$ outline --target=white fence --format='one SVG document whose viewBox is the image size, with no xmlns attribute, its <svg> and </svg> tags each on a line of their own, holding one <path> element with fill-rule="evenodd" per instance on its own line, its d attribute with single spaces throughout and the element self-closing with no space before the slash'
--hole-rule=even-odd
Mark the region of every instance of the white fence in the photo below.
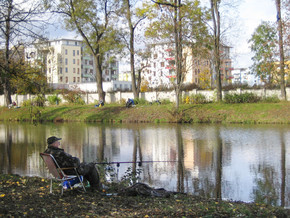
<svg viewBox="0 0 290 218">
<path fill-rule="evenodd" d="M 152 92 L 140 93 L 140 98 L 144 99 L 148 101 L 162 100 L 166 99 L 172 101 L 170 102 L 175 102 L 175 91 L 167 92 L 160 91 L 158 92 Z M 278 96 L 281 100 L 281 94 L 280 90 L 269 90 L 265 89 L 253 90 L 246 90 L 236 89 L 238 90 L 223 91 L 223 97 L 227 93 L 234 93 L 241 94 L 246 92 L 250 92 L 255 94 L 261 97 L 267 97 Z M 131 92 L 107 92 L 105 99 L 107 103 L 119 102 L 123 99 L 126 100 L 129 98 L 134 98 L 133 93 Z M 201 94 L 205 96 L 207 100 L 214 100 L 216 95 L 216 91 L 194 90 L 187 92 L 182 92 L 182 96 L 186 96 L 198 94 Z M 12 95 L 12 99 L 17 105 L 21 106 L 24 101 L 29 100 L 35 98 L 35 95 L 31 95 Z M 83 99 L 86 104 L 96 104 L 99 100 L 97 93 L 88 93 L 83 95 Z M 2 94 L 0 97 L 0 106 L 5 106 L 5 99 Z M 287 101 L 290 101 L 290 88 L 286 88 L 287 96 Z M 66 102 L 61 95 L 57 95 L 62 99 L 62 102 Z M 46 95 L 47 98 L 50 95 Z"/>
</svg>

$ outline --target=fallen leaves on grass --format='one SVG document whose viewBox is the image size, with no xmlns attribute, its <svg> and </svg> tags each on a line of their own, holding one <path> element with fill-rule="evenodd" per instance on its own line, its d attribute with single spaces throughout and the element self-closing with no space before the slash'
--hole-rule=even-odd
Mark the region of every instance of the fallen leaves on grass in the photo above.
<svg viewBox="0 0 290 218">
<path fill-rule="evenodd" d="M 214 199 L 206 199 L 189 195 L 181 194 L 174 195 L 167 198 L 132 196 L 122 196 L 114 195 L 108 196 L 103 193 L 89 191 L 85 193 L 75 190 L 66 190 L 62 196 L 60 194 L 60 188 L 56 182 L 53 185 L 54 194 L 49 194 L 49 180 L 36 177 L 23 177 L 12 175 L 0 175 L 0 216 L 11 217 L 20 217 L 24 216 L 33 217 L 43 217 L 72 216 L 77 217 L 81 216 L 90 217 L 204 217 L 202 216 L 216 217 L 286 217 L 290 215 L 289 210 L 278 207 L 273 207 L 269 205 L 251 204 L 240 202 L 236 202 L 218 201 Z"/>
</svg>

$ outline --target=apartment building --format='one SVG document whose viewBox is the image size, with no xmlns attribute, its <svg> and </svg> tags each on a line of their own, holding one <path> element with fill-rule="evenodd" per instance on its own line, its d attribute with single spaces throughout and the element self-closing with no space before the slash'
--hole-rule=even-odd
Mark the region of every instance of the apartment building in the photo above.
<svg viewBox="0 0 290 218">
<path fill-rule="evenodd" d="M 215 69 L 213 63 L 213 55 L 211 51 L 206 59 L 206 57 L 199 57 L 192 54 L 192 50 L 189 48 L 184 48 L 184 52 L 187 58 L 185 71 L 186 71 L 184 83 L 194 83 L 204 87 L 209 86 L 214 86 L 216 79 L 216 74 Z M 230 47 L 222 45 L 220 53 L 221 57 L 221 64 L 220 69 L 222 84 L 224 85 L 231 84 L 233 79 L 232 72 L 233 68 L 232 67 L 232 61 L 230 57 Z"/>
<path fill-rule="evenodd" d="M 166 86 L 170 86 L 171 85 L 171 81 L 175 79 L 176 75 L 175 74 L 175 60 L 174 56 L 173 47 L 171 44 L 165 43 L 162 43 L 158 44 L 154 44 L 150 45 L 150 47 L 151 55 L 148 60 L 144 60 L 142 65 L 146 67 L 145 68 L 142 73 L 143 79 L 147 81 L 148 82 L 150 87 Z"/>
<path fill-rule="evenodd" d="M 28 61 L 35 65 L 42 63 L 44 64 L 47 78 L 47 82 L 51 84 L 73 84 L 95 82 L 96 80 L 96 67 L 93 55 L 88 52 L 81 40 L 67 39 L 58 39 L 45 42 L 36 43 L 25 49 L 26 57 L 26 61 Z M 104 81 L 117 80 L 119 72 L 118 65 L 118 61 L 114 60 L 114 61 L 111 60 L 110 54 L 105 55 L 105 60 L 110 60 L 112 61 L 106 61 L 103 67 L 103 77 Z"/>
<path fill-rule="evenodd" d="M 147 65 L 146 69 L 143 71 L 143 75 L 144 79 L 148 81 L 151 87 L 157 87 L 161 85 L 170 86 L 174 82 L 176 77 L 175 68 L 175 58 L 174 45 L 169 43 L 161 43 L 159 44 L 155 44 L 150 46 L 151 56 L 148 60 L 144 61 L 143 65 Z M 216 74 L 214 71 L 212 56 L 213 55 L 209 54 L 209 58 L 204 58 L 196 57 L 193 53 L 189 47 L 183 49 L 184 64 L 183 62 L 184 70 L 184 83 L 192 84 L 192 83 L 200 85 L 204 80 L 208 80 L 209 85 L 213 86 L 216 79 Z M 227 84 L 231 83 L 232 77 L 231 71 L 233 70 L 232 66 L 232 62 L 230 56 L 230 47 L 226 46 L 222 46 L 221 53 L 221 76 L 223 84 Z"/>
</svg>

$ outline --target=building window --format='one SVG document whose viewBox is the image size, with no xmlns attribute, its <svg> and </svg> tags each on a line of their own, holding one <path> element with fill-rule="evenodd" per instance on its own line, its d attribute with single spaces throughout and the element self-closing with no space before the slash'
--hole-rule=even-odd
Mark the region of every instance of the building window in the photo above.
<svg viewBox="0 0 290 218">
<path fill-rule="evenodd" d="M 63 80 L 63 77 L 60 77 L 60 82 L 64 81 Z"/>
<path fill-rule="evenodd" d="M 78 42 L 75 42 L 75 44 L 76 46 Z"/>
<path fill-rule="evenodd" d="M 76 77 L 73 77 L 73 81 L 75 84 L 76 81 Z"/>
<path fill-rule="evenodd" d="M 66 66 L 65 71 L 67 74 L 68 72 L 68 68 Z"/>
<path fill-rule="evenodd" d="M 68 50 L 66 48 L 65 50 L 65 55 L 69 54 L 68 53 Z"/>
<path fill-rule="evenodd" d="M 79 55 L 79 50 L 77 50 L 77 55 Z"/>
<path fill-rule="evenodd" d="M 80 82 L 80 78 L 78 76 L 77 81 Z"/>
<path fill-rule="evenodd" d="M 78 67 L 77 69 L 77 74 L 81 73 L 80 72 L 80 69 Z"/>
<path fill-rule="evenodd" d="M 75 56 L 75 50 L 73 50 L 73 56 Z"/>
<path fill-rule="evenodd" d="M 62 67 L 60 67 L 59 72 L 61 75 L 62 73 Z"/>
<path fill-rule="evenodd" d="M 74 58 L 73 60 L 73 64 L 77 63 L 76 62 Z"/>
<path fill-rule="evenodd" d="M 65 61 L 65 65 L 68 65 L 68 59 L 66 57 Z"/>
<path fill-rule="evenodd" d="M 76 73 L 76 71 L 74 67 L 73 69 L 73 73 Z"/>
<path fill-rule="evenodd" d="M 79 63 L 79 59 L 77 59 L 77 65 L 81 64 Z"/>
<path fill-rule="evenodd" d="M 66 77 L 66 83 L 68 83 L 68 77 Z"/>
</svg>

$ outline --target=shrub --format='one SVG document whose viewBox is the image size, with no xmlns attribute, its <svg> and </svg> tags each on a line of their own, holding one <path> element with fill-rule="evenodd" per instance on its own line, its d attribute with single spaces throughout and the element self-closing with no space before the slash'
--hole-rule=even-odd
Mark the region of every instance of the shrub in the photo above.
<svg viewBox="0 0 290 218">
<path fill-rule="evenodd" d="M 34 99 L 30 99 L 22 102 L 22 106 L 24 107 L 33 106 L 43 107 L 45 103 L 46 100 L 44 96 L 40 95 L 36 96 Z"/>
<path fill-rule="evenodd" d="M 245 92 L 247 93 L 237 94 L 226 94 L 224 99 L 225 103 L 255 103 L 260 101 L 261 99 L 260 97 L 252 93 Z"/>
<path fill-rule="evenodd" d="M 193 94 L 189 96 L 185 96 L 187 97 L 183 98 L 183 102 L 187 104 L 202 104 L 207 103 L 207 101 L 205 96 L 201 94 Z"/>
<path fill-rule="evenodd" d="M 280 100 L 277 95 L 273 95 L 273 96 L 263 98 L 263 100 L 261 101 L 268 103 L 276 103 L 280 102 Z"/>
<path fill-rule="evenodd" d="M 138 99 L 134 99 L 134 101 L 135 105 L 140 104 L 140 105 L 144 105 L 149 104 L 147 103 L 149 102 L 144 99 L 140 98 Z"/>
<path fill-rule="evenodd" d="M 44 107 L 46 100 L 44 95 L 37 95 L 33 101 L 35 106 Z"/>
<path fill-rule="evenodd" d="M 67 90 L 63 90 L 63 97 L 68 103 L 75 104 L 81 104 L 81 105 L 85 104 L 85 103 L 81 96 L 84 93 L 81 91 L 75 90 L 71 91 Z"/>
<path fill-rule="evenodd" d="M 164 99 L 160 101 L 162 102 L 161 103 L 162 105 L 171 104 L 171 101 L 168 99 Z"/>
<path fill-rule="evenodd" d="M 27 99 L 29 100 L 26 100 L 22 102 L 22 106 L 25 107 L 32 106 L 33 104 L 33 100 Z"/>
<path fill-rule="evenodd" d="M 57 105 L 61 102 L 61 98 L 60 98 L 56 95 L 52 95 L 54 96 L 48 96 L 48 98 L 47 98 L 49 102 L 50 105 Z"/>
<path fill-rule="evenodd" d="M 126 105 L 126 99 L 122 98 L 120 101 L 121 106 L 122 105 Z"/>
</svg>

